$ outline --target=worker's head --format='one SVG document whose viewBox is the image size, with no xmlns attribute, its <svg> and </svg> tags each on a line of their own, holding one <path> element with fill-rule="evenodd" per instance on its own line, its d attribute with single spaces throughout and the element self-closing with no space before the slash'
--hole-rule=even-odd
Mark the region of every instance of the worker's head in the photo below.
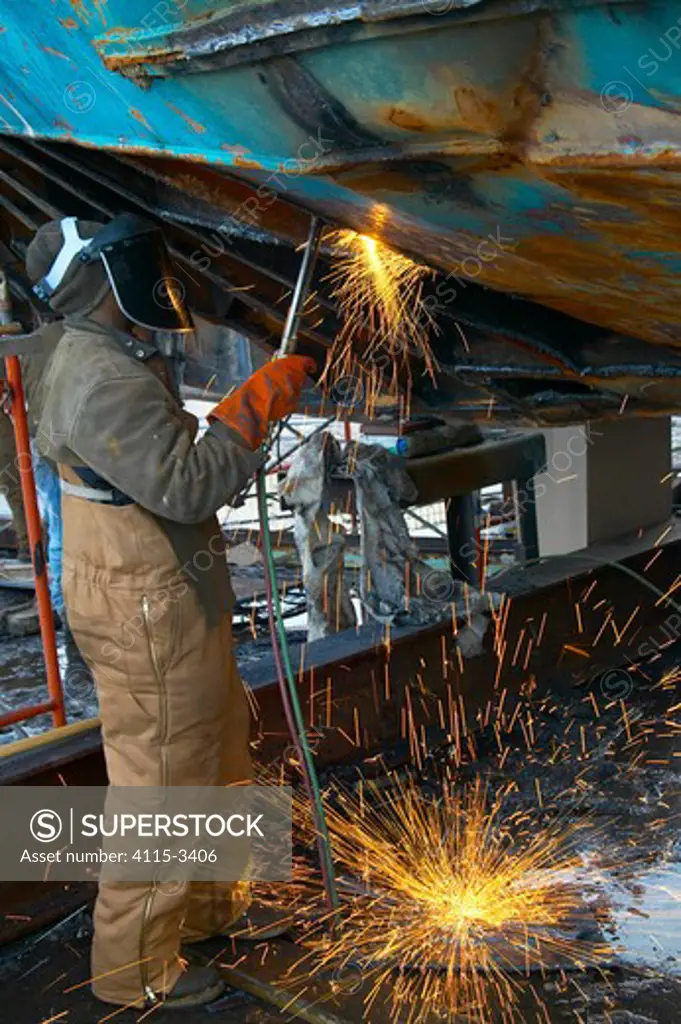
<svg viewBox="0 0 681 1024">
<path fill-rule="evenodd" d="M 26 269 L 32 284 L 37 285 L 53 271 L 62 278 L 47 298 L 52 309 L 65 316 L 86 317 L 97 307 L 111 290 L 109 279 L 101 260 L 86 265 L 76 259 L 65 260 L 62 267 L 56 267 L 57 258 L 63 250 L 65 240 L 60 219 L 42 225 L 26 250 Z M 77 232 L 81 238 L 91 238 L 104 228 L 104 224 L 94 221 L 76 220 Z"/>
<path fill-rule="evenodd" d="M 160 229 L 153 222 L 125 213 L 107 224 L 70 218 L 50 222 L 42 226 L 27 249 L 26 266 L 36 293 L 56 311 L 70 318 L 84 318 L 97 313 L 97 319 L 115 321 L 117 308 L 124 320 L 152 330 L 185 331 L 192 329 L 191 316 L 184 302 L 182 284 L 173 274 L 170 258 Z"/>
</svg>

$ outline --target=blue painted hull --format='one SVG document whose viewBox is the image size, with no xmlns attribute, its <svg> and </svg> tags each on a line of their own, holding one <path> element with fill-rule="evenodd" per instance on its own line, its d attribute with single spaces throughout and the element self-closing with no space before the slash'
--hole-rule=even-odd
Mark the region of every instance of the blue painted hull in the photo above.
<svg viewBox="0 0 681 1024">
<path fill-rule="evenodd" d="M 197 0 L 56 0 L 35 4 L 5 0 L 0 37 L 0 129 L 5 133 L 70 141 L 146 157 L 157 154 L 177 161 L 167 172 L 191 192 L 201 164 L 226 169 L 260 185 L 259 197 L 246 211 L 255 223 L 266 218 L 274 191 L 338 221 L 378 235 L 453 275 L 459 290 L 472 281 L 523 296 L 586 321 L 658 343 L 680 343 L 681 267 L 679 165 L 681 134 L 681 11 L 676 3 L 481 2 L 464 5 L 442 0 L 324 5 L 313 2 L 212 3 Z"/>
</svg>

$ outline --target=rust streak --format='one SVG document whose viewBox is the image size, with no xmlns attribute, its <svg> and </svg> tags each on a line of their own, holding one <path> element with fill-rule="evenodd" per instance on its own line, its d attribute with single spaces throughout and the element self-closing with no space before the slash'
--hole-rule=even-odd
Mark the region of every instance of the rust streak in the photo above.
<svg viewBox="0 0 681 1024">
<path fill-rule="evenodd" d="M 553 44 L 554 18 L 545 16 L 538 19 L 535 28 L 534 44 L 532 48 L 524 71 L 519 78 L 512 95 L 511 115 L 500 136 L 510 155 L 522 160 L 533 128 L 537 121 L 544 102 L 551 101 L 547 91 L 549 56 Z"/>
<path fill-rule="evenodd" d="M 220 149 L 224 150 L 232 155 L 234 159 L 233 161 L 234 165 L 247 169 L 262 169 L 262 164 L 249 156 L 252 150 L 240 145 L 232 145 L 226 142 L 220 144 Z"/>
<path fill-rule="evenodd" d="M 80 27 L 75 19 L 69 17 L 65 18 L 59 18 L 58 20 L 63 27 L 68 31 L 76 31 Z"/>
<path fill-rule="evenodd" d="M 75 130 L 72 125 L 67 122 L 67 121 L 60 117 L 53 118 L 53 122 L 54 127 L 60 129 L 69 134 L 73 134 Z"/>
<path fill-rule="evenodd" d="M 130 107 L 130 112 L 133 118 L 134 118 L 144 127 L 150 132 L 154 131 L 142 112 L 136 108 Z"/>
<path fill-rule="evenodd" d="M 481 94 L 481 89 L 462 86 L 454 89 L 454 95 L 460 115 L 466 129 L 485 134 L 496 134 L 499 128 L 500 120 L 500 113 L 495 103 Z"/>
<path fill-rule="evenodd" d="M 165 104 L 183 119 L 190 129 L 196 133 L 199 134 L 205 133 L 206 129 L 204 125 L 194 120 L 182 111 L 181 109 L 170 103 Z"/>
<path fill-rule="evenodd" d="M 78 18 L 86 25 L 89 25 L 90 19 L 90 14 L 85 6 L 84 0 L 68 0 Z"/>
<path fill-rule="evenodd" d="M 93 0 L 95 9 L 99 15 L 103 25 L 105 28 L 107 23 L 106 16 L 104 9 L 108 2 L 108 0 Z"/>
<path fill-rule="evenodd" d="M 156 50 L 149 50 L 144 52 L 143 56 L 136 54 L 130 55 L 123 53 L 110 55 L 103 52 L 107 41 L 99 40 L 95 44 L 104 65 L 109 71 L 125 74 L 143 76 L 145 72 L 144 65 L 161 65 L 172 62 L 181 56 L 180 51 Z"/>
<path fill-rule="evenodd" d="M 60 58 L 65 60 L 70 63 L 73 63 L 72 59 L 67 55 L 56 49 L 50 46 L 46 45 L 41 45 L 41 49 L 45 52 L 49 54 Z"/>
<path fill-rule="evenodd" d="M 236 156 L 233 162 L 235 166 L 247 169 L 262 169 L 262 164 L 255 160 L 240 156 Z"/>
<path fill-rule="evenodd" d="M 504 119 L 503 114 L 492 96 L 479 87 L 462 86 L 452 83 L 448 88 L 452 101 L 435 110 L 429 109 L 421 110 L 413 102 L 408 105 L 391 105 L 379 108 L 377 118 L 381 121 L 407 131 L 420 134 L 439 134 L 466 131 L 485 136 L 495 136 L 499 134 Z M 442 70 L 438 77 L 445 80 L 447 77 Z"/>
</svg>

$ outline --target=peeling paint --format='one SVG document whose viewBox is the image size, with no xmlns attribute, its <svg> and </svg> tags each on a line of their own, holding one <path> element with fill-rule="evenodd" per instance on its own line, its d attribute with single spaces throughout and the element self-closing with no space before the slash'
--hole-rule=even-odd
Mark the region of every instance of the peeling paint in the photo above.
<svg viewBox="0 0 681 1024">
<path fill-rule="evenodd" d="M 263 165 L 251 155 L 251 151 L 245 147 L 226 143 L 222 143 L 219 148 L 232 154 L 234 166 L 240 167 L 244 169 L 250 169 L 259 170 L 263 169 Z"/>
<path fill-rule="evenodd" d="M 251 150 L 243 146 L 233 145 L 226 142 L 220 143 L 220 149 L 224 150 L 235 156 L 246 156 L 251 154 Z"/>
</svg>

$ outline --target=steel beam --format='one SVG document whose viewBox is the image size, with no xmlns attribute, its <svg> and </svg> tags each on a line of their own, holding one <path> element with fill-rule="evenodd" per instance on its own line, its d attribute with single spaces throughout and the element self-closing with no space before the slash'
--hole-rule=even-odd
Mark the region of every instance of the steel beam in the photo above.
<svg viewBox="0 0 681 1024">
<path fill-rule="evenodd" d="M 298 670 L 299 695 L 318 764 L 325 765 L 356 761 L 404 740 L 405 709 L 410 705 L 415 731 L 425 728 L 435 737 L 447 738 L 449 700 L 462 700 L 471 724 L 477 711 L 506 688 L 510 697 L 520 692 L 531 676 L 538 694 L 555 688 L 568 690 L 596 679 L 607 669 L 643 661 L 663 642 L 665 623 L 681 623 L 681 608 L 667 592 L 681 573 L 681 526 L 675 525 L 661 541 L 659 528 L 619 543 L 604 545 L 508 572 L 494 586 L 511 599 L 503 621 L 490 624 L 483 654 L 466 662 L 459 658 L 451 618 L 429 627 L 396 627 L 387 632 L 369 627 L 338 634 L 308 646 L 299 645 L 293 648 L 293 664 Z M 0 760 L 0 785 L 16 784 L 103 783 L 106 774 L 98 734 L 95 730 L 46 747 Z M 254 754 L 263 766 L 279 761 L 290 743 L 271 657 L 242 665 L 242 675 L 251 688 L 257 709 Z M 657 540 L 660 553 L 655 559 L 650 555 Z M 580 602 L 580 616 L 575 613 L 575 602 Z"/>
</svg>

